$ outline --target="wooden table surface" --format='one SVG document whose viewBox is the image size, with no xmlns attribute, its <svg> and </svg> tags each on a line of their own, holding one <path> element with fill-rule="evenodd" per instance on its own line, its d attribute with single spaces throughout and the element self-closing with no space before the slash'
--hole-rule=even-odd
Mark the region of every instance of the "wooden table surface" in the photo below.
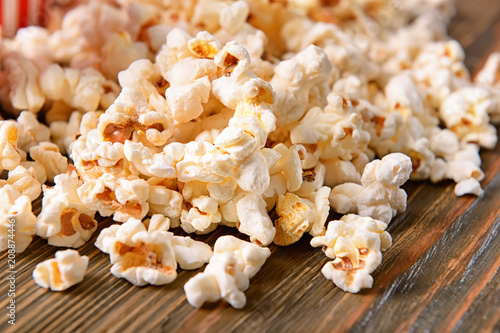
<svg viewBox="0 0 500 333">
<path fill-rule="evenodd" d="M 481 198 L 470 196 L 458 198 L 454 196 L 452 181 L 433 185 L 427 182 L 407 183 L 404 187 L 408 194 L 408 210 L 393 220 L 388 229 L 393 238 L 393 246 L 385 252 L 382 265 L 375 271 L 373 288 L 356 294 L 345 293 L 323 277 L 320 269 L 329 260 L 321 251 L 309 245 L 310 237 L 305 237 L 297 244 L 284 248 L 271 246 L 272 255 L 252 281 L 247 292 L 247 306 L 242 310 L 235 310 L 224 302 L 215 303 L 198 310 L 188 304 L 182 287 L 187 280 L 201 270 L 181 271 L 173 283 L 163 286 L 136 287 L 111 275 L 108 255 L 101 252 L 93 245 L 98 233 L 78 251 L 90 257 L 89 268 L 83 282 L 63 292 L 51 292 L 38 287 L 31 277 L 35 264 L 54 256 L 57 248 L 48 246 L 44 240 L 37 238 L 24 253 L 18 254 L 16 260 L 16 332 L 174 332 L 252 332 L 270 331 L 289 332 L 330 331 L 373 332 L 459 332 L 500 331 L 500 277 L 498 273 L 500 264 L 500 144 L 494 150 L 480 152 L 486 177 L 481 183 L 485 191 Z M 496 0 L 466 1 L 458 1 L 458 11 L 449 28 L 449 34 L 463 45 L 467 55 L 466 64 L 473 74 L 483 63 L 488 53 L 500 49 L 500 2 Z M 5 252 L 0 255 L 0 332 L 12 331 L 13 327 L 7 324 L 7 256 Z M 222 233 L 236 233 L 230 228 L 222 228 L 202 238 L 212 245 Z M 100 223 L 99 231 L 113 223 L 108 219 Z M 40 209 L 40 200 L 35 203 L 37 214 Z"/>
</svg>

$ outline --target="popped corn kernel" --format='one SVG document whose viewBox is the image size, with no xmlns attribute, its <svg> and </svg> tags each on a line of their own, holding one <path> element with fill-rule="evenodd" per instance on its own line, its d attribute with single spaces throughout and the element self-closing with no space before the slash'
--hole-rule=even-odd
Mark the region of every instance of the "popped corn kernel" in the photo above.
<svg viewBox="0 0 500 333">
<path fill-rule="evenodd" d="M 86 243 L 91 237 L 97 228 L 98 222 L 94 219 L 95 211 L 88 208 L 84 205 L 78 196 L 77 190 L 83 183 L 79 178 L 77 172 L 71 164 L 66 172 L 58 175 L 54 179 L 55 184 L 53 187 L 43 186 L 44 194 L 41 211 L 37 218 L 36 231 L 37 235 L 48 239 L 48 244 L 56 246 L 63 246 L 77 248 Z"/>
<path fill-rule="evenodd" d="M 328 257 L 334 259 L 324 265 L 322 272 L 327 279 L 331 279 L 339 288 L 352 293 L 357 293 L 363 288 L 371 288 L 373 281 L 371 274 L 380 264 L 382 260 L 382 256 L 381 252 L 389 248 L 392 244 L 392 240 L 390 236 L 385 230 L 387 225 L 381 221 L 373 219 L 369 217 L 363 217 L 352 214 L 343 216 L 339 221 L 330 221 L 325 235 L 316 237 L 311 240 L 311 245 L 314 247 L 323 246 L 323 250 Z"/>
<path fill-rule="evenodd" d="M 238 309 L 243 308 L 246 303 L 246 298 L 244 291 L 249 287 L 249 281 L 260 269 L 271 253 L 269 249 L 260 247 L 257 245 L 240 240 L 232 236 L 221 236 L 216 242 L 214 246 L 214 253 L 203 273 L 199 273 L 189 280 L 184 286 L 188 302 L 193 306 L 199 308 L 206 302 L 214 302 L 224 298 L 231 306 Z"/>
<path fill-rule="evenodd" d="M 396 213 L 406 210 L 406 204 L 407 196 L 405 190 L 398 188 L 403 185 L 408 179 L 412 169 L 411 159 L 406 155 L 399 153 L 393 153 L 383 157 L 382 160 L 376 160 L 369 163 L 366 166 L 361 179 L 361 185 L 353 183 L 344 183 L 333 188 L 330 197 L 330 203 L 335 211 L 343 214 L 350 213 L 356 213 L 362 216 L 367 216 L 389 223 Z"/>
<path fill-rule="evenodd" d="M 38 264 L 33 272 L 33 278 L 36 284 L 47 289 L 49 288 L 54 291 L 60 291 L 65 290 L 79 283 L 83 280 L 88 264 L 89 258 L 86 256 L 80 256 L 77 250 L 65 250 L 63 251 L 57 251 L 55 255 L 55 259 L 50 259 Z"/>
<path fill-rule="evenodd" d="M 31 198 L 26 195 L 22 195 L 16 188 L 9 184 L 0 184 L 0 251 L 6 250 L 11 242 L 8 241 L 13 239 L 10 237 L 9 228 L 14 228 L 15 232 L 14 237 L 15 247 L 15 251 L 19 253 L 23 252 L 30 244 L 35 233 L 36 217 L 32 212 Z"/>
</svg>

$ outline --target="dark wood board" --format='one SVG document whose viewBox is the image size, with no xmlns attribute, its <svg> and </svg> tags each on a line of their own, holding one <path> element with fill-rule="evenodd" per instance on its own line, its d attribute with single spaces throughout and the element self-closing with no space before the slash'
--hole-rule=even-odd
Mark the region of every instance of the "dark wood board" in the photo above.
<svg viewBox="0 0 500 333">
<path fill-rule="evenodd" d="M 393 238 L 393 246 L 384 253 L 383 264 L 375 271 L 373 288 L 356 294 L 345 293 L 323 277 L 320 269 L 329 260 L 321 251 L 309 245 L 310 237 L 305 237 L 297 244 L 284 248 L 270 246 L 273 253 L 261 270 L 252 280 L 247 293 L 247 306 L 242 310 L 235 310 L 222 301 L 196 310 L 187 303 L 183 288 L 186 281 L 201 270 L 181 271 L 173 283 L 163 286 L 136 287 L 111 275 L 108 255 L 100 252 L 93 244 L 98 233 L 78 251 L 90 257 L 89 268 L 83 282 L 63 292 L 49 292 L 37 286 L 31 276 L 35 264 L 53 257 L 58 248 L 48 246 L 44 240 L 37 238 L 24 253 L 18 254 L 16 260 L 16 327 L 7 324 L 7 256 L 5 252 L 0 255 L 0 331 L 37 332 L 304 332 L 500 332 L 500 180 L 500 144 L 493 150 L 480 152 L 486 177 L 481 183 L 485 191 L 482 197 L 467 196 L 458 198 L 453 195 L 453 183 L 411 182 L 404 186 L 408 194 L 408 209 L 393 220 L 388 229 Z M 496 0 L 462 1 L 457 2 L 457 14 L 449 26 L 450 35 L 461 42 L 466 52 L 466 66 L 475 74 L 490 52 L 500 49 L 500 2 Z M 221 228 L 212 234 L 200 238 L 212 245 L 218 236 L 225 233 L 237 234 L 230 228 Z M 98 231 L 112 224 L 109 218 L 101 222 Z M 39 199 L 33 203 L 39 213 L 41 203 Z"/>
</svg>

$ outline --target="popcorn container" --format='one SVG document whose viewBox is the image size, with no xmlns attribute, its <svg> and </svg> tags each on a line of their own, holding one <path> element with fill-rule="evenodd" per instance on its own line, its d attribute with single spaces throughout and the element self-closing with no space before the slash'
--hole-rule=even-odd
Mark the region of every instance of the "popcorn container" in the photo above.
<svg viewBox="0 0 500 333">
<path fill-rule="evenodd" d="M 14 36 L 18 28 L 20 28 L 31 25 L 39 25 L 43 26 L 46 24 L 47 16 L 47 10 L 49 7 L 50 0 L 0 0 L 0 19 L 1 33 L 3 37 L 9 37 Z"/>
</svg>

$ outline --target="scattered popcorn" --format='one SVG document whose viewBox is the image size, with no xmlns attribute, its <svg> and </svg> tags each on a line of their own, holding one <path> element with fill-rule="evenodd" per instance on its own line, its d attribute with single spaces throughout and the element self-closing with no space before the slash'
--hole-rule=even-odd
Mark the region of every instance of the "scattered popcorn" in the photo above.
<svg viewBox="0 0 500 333">
<path fill-rule="evenodd" d="M 311 240 L 311 245 L 315 247 L 323 246 L 323 250 L 328 257 L 334 260 L 325 264 L 322 271 L 326 278 L 333 280 L 336 286 L 346 291 L 353 293 L 357 293 L 363 288 L 371 288 L 374 280 L 370 274 L 379 266 L 382 260 L 382 256 L 381 251 L 385 251 L 391 246 L 392 242 L 391 236 L 385 231 L 387 224 L 372 218 L 350 214 L 344 216 L 338 221 L 330 221 L 325 235 L 316 237 Z"/>
<path fill-rule="evenodd" d="M 50 259 L 38 264 L 33 272 L 33 278 L 36 284 L 47 289 L 49 288 L 54 291 L 60 291 L 65 290 L 79 283 L 83 280 L 88 264 L 89 258 L 86 256 L 80 256 L 77 250 L 65 250 L 63 251 L 57 251 L 55 255 L 55 259 Z"/>
<path fill-rule="evenodd" d="M 216 242 L 214 246 L 214 253 L 203 273 L 199 273 L 189 280 L 184 286 L 188 302 L 193 306 L 197 308 L 201 307 L 205 302 L 215 302 L 221 299 L 225 299 L 230 305 L 237 309 L 243 308 L 246 303 L 246 298 L 244 292 L 249 286 L 249 281 L 259 270 L 271 253 L 269 249 L 240 240 L 232 236 L 221 236 Z"/>
<path fill-rule="evenodd" d="M 373 285 L 372 272 L 381 264 L 382 252 L 392 244 L 389 234 L 384 231 L 393 217 L 406 209 L 407 194 L 401 187 L 408 179 L 436 182 L 451 178 L 455 183 L 454 195 L 483 195 L 480 149 L 493 149 L 498 142 L 494 123 L 500 122 L 500 53 L 493 53 L 472 83 L 464 61 L 465 53 L 459 43 L 447 37 L 446 26 L 454 10 L 450 0 L 408 2 L 397 6 L 397 15 L 386 15 L 395 9 L 391 1 L 218 1 L 86 1 L 62 2 L 49 10 L 47 27 L 21 27 L 12 38 L 3 38 L 0 47 L 0 174 L 0 250 L 9 248 L 9 220 L 16 219 L 16 252 L 26 250 L 35 233 L 55 246 L 80 247 L 93 237 L 99 215 L 121 223 L 102 230 L 95 245 L 111 257 L 111 273 L 136 285 L 171 283 L 177 275 L 177 264 L 183 269 L 196 269 L 209 262 L 207 268 L 184 284 L 188 302 L 196 307 L 223 298 L 236 308 L 244 307 L 249 282 L 271 254 L 267 244 L 290 245 L 309 232 L 312 246 L 320 246 L 332 260 L 323 267 L 323 274 L 342 289 L 353 293 Z M 88 260 L 74 251 L 57 252 L 56 259 L 40 264 L 33 274 L 38 284 L 61 291 L 82 280 Z M 179 227 L 186 233 L 209 234 L 221 225 L 234 228 L 249 237 L 250 243 L 231 236 L 218 237 L 213 252 L 209 245 L 167 231 Z M 42 210 L 36 218 L 30 203 L 39 197 L 43 188 Z M 325 226 L 331 206 L 338 213 L 349 214 Z"/>
</svg>

